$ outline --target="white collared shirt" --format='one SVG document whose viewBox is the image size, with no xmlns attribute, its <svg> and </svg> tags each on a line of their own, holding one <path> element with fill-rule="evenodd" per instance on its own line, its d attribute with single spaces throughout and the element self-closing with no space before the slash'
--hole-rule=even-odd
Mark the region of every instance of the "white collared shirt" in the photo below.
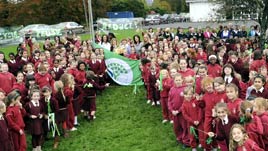
<svg viewBox="0 0 268 151">
<path fill-rule="evenodd" d="M 33 101 L 31 101 L 34 106 L 35 107 L 39 107 L 39 102 L 36 102 L 32 100 Z"/>
<path fill-rule="evenodd" d="M 253 86 L 253 88 L 256 92 L 257 93 L 262 93 L 264 91 L 264 87 L 263 87 L 258 90 Z"/>
<path fill-rule="evenodd" d="M 45 102 L 46 102 L 50 101 L 51 97 L 50 95 L 48 98 L 45 98 Z"/>
<path fill-rule="evenodd" d="M 225 125 L 227 125 L 229 121 L 228 118 L 227 114 L 223 120 L 222 119 L 222 124 Z"/>
<path fill-rule="evenodd" d="M 230 82 L 234 79 L 233 78 L 232 76 L 225 76 L 224 79 L 224 81 L 227 81 L 228 83 L 232 83 Z"/>
<path fill-rule="evenodd" d="M 10 60 L 11 63 L 14 64 L 16 63 L 16 60 Z"/>
<path fill-rule="evenodd" d="M 4 120 L 4 118 L 2 114 L 0 116 L 0 120 Z"/>
</svg>

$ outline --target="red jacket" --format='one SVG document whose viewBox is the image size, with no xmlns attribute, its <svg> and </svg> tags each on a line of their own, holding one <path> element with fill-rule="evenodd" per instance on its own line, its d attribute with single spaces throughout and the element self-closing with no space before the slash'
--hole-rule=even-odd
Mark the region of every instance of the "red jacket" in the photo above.
<svg viewBox="0 0 268 151">
<path fill-rule="evenodd" d="M 238 146 L 236 150 L 237 151 L 264 151 L 264 149 L 260 148 L 258 144 L 259 143 L 254 142 L 252 139 L 248 138 L 244 143 L 242 146 Z"/>
<path fill-rule="evenodd" d="M 16 62 L 13 63 L 10 61 L 7 62 L 9 68 L 9 72 L 13 74 L 14 75 L 16 75 L 19 70 L 20 70 L 20 66 L 18 62 L 15 60 L 14 61 Z"/>
<path fill-rule="evenodd" d="M 12 88 L 14 84 L 16 81 L 16 79 L 15 79 L 14 75 L 9 72 L 4 72 L 6 73 L 0 72 L 0 83 L 1 81 L 0 88 L 3 89 L 6 93 L 6 94 L 10 93 L 12 90 Z"/>
<path fill-rule="evenodd" d="M 177 72 L 179 73 L 183 76 L 181 77 L 185 77 L 184 78 L 188 76 L 192 76 L 192 78 L 195 74 L 195 72 L 191 69 L 187 68 L 186 71 L 181 71 L 181 70 Z"/>
<path fill-rule="evenodd" d="M 170 88 L 173 86 L 173 80 L 170 78 L 166 78 L 162 80 L 162 86 L 163 90 L 161 91 L 160 92 L 160 97 L 168 97 Z"/>
<path fill-rule="evenodd" d="M 16 90 L 15 89 L 19 90 L 20 93 L 22 98 L 25 99 L 23 98 L 27 97 L 28 93 L 27 91 L 28 91 L 26 87 L 24 82 L 20 83 L 16 83 L 18 82 L 14 83 L 12 90 Z"/>
<path fill-rule="evenodd" d="M 235 99 L 234 101 L 228 100 L 227 105 L 227 106 L 229 110 L 231 115 L 238 117 L 239 117 L 240 111 L 240 105 L 242 102 L 243 101 L 239 98 Z"/>
<path fill-rule="evenodd" d="M 182 114 L 184 118 L 190 125 L 194 125 L 194 121 L 199 121 L 199 123 L 203 120 L 202 114 L 203 116 L 201 108 L 199 108 L 197 104 L 197 100 L 193 99 L 190 101 L 186 101 L 184 100 L 181 108 Z"/>
<path fill-rule="evenodd" d="M 71 103 L 73 102 L 73 98 L 74 92 L 71 88 L 66 86 L 65 88 L 64 86 L 64 94 L 66 98 L 67 101 Z"/>
<path fill-rule="evenodd" d="M 99 60 L 100 64 L 100 69 L 99 73 L 102 75 L 104 75 L 106 71 L 107 68 L 104 60 Z"/>
<path fill-rule="evenodd" d="M 137 54 L 130 54 L 128 57 L 128 58 L 133 60 L 137 60 Z"/>
<path fill-rule="evenodd" d="M 202 100 L 198 101 L 200 102 L 199 105 L 200 103 L 204 104 L 205 117 L 213 118 L 212 117 L 212 110 L 216 104 L 215 95 L 216 97 L 215 92 L 209 93 L 207 92 L 203 95 Z"/>
<path fill-rule="evenodd" d="M 181 112 L 181 105 L 182 107 L 184 97 L 183 96 L 183 91 L 185 87 L 185 86 L 174 86 L 170 89 L 168 99 L 168 107 L 170 111 L 174 111 L 176 110 L 180 112 Z"/>
<path fill-rule="evenodd" d="M 264 148 L 264 143 L 262 138 L 263 132 L 263 126 L 261 120 L 258 116 L 255 115 L 254 114 L 252 119 L 251 122 L 250 122 L 245 125 L 245 129 L 247 132 L 250 139 L 251 139 L 259 145 L 260 147 Z"/>
<path fill-rule="evenodd" d="M 74 76 L 75 78 L 75 75 L 78 70 L 77 68 L 71 68 L 67 70 L 67 74 L 68 73 Z"/>
<path fill-rule="evenodd" d="M 196 60 L 204 60 L 202 61 L 207 62 L 207 55 L 204 51 L 202 55 L 199 53 L 197 53 Z"/>
<path fill-rule="evenodd" d="M 54 81 L 52 77 L 49 73 L 44 74 L 46 75 L 41 75 L 40 73 L 36 73 L 34 77 L 35 77 L 36 84 L 39 85 L 40 89 L 41 89 L 45 86 L 50 86 L 52 89 L 54 85 Z"/>
<path fill-rule="evenodd" d="M 99 74 L 100 70 L 100 63 L 97 59 L 94 64 L 92 60 L 89 60 L 87 63 L 89 67 L 89 70 L 92 70 L 95 74 Z"/>
<path fill-rule="evenodd" d="M 8 128 L 12 131 L 18 132 L 18 134 L 20 130 L 24 130 L 25 124 L 23 120 L 23 116 L 27 115 L 26 114 L 26 111 L 24 109 L 20 109 L 20 107 L 18 106 L 9 106 L 7 109 L 6 113 L 6 117 L 8 125 Z"/>
<path fill-rule="evenodd" d="M 86 81 L 86 71 L 78 70 L 77 70 L 75 74 L 74 78 L 76 82 L 76 84 L 81 85 Z"/>
<path fill-rule="evenodd" d="M 208 75 L 211 75 L 214 79 L 216 77 L 220 77 L 222 73 L 222 68 L 219 64 L 211 65 L 213 64 L 208 64 L 207 69 L 208 67 Z"/>
<path fill-rule="evenodd" d="M 260 117 L 263 127 L 263 133 L 262 137 L 265 145 L 266 145 L 267 148 L 268 144 L 268 112 L 267 111 L 262 114 L 258 116 Z"/>
<path fill-rule="evenodd" d="M 266 64 L 265 60 L 261 59 L 263 60 L 254 60 L 250 65 L 249 70 L 252 71 L 252 70 L 258 72 L 258 69 L 263 66 L 266 66 Z"/>
<path fill-rule="evenodd" d="M 227 102 L 228 99 L 225 91 L 221 92 L 215 92 L 214 96 L 215 94 L 215 105 L 220 102 L 224 103 L 228 103 Z"/>
</svg>

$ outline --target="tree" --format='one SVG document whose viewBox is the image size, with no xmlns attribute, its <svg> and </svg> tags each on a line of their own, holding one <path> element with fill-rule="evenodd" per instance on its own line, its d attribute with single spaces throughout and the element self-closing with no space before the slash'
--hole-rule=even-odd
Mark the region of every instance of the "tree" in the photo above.
<svg viewBox="0 0 268 151">
<path fill-rule="evenodd" d="M 268 0 L 211 0 L 211 1 L 216 3 L 220 6 L 218 12 L 219 13 L 224 15 L 228 18 L 232 18 L 235 13 L 238 12 L 241 14 L 245 13 L 246 14 L 250 14 L 254 13 L 258 14 L 258 18 L 257 21 L 259 22 L 261 29 L 260 46 L 264 47 L 265 39 L 265 33 L 267 29 L 268 25 Z"/>
<path fill-rule="evenodd" d="M 129 1 L 123 0 L 118 0 L 114 2 L 111 6 L 111 7 L 110 11 L 114 12 L 123 11 L 131 11 L 133 12 L 135 17 L 144 17 L 146 15 L 146 11 L 144 3 L 140 0 L 133 0 Z"/>
<path fill-rule="evenodd" d="M 167 13 L 171 13 L 172 8 L 171 10 L 171 4 L 166 0 L 154 0 L 153 4 L 152 5 L 152 9 L 155 10 L 159 9 L 160 10 L 164 10 L 166 14 Z M 163 13 L 157 12 L 161 14 Z"/>
</svg>

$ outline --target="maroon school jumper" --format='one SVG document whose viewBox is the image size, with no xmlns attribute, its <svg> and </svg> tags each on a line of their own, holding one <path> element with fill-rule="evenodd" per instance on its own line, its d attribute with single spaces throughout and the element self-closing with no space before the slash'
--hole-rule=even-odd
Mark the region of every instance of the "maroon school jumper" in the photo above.
<svg viewBox="0 0 268 151">
<path fill-rule="evenodd" d="M 59 110 L 57 114 L 55 115 L 56 119 L 56 122 L 59 123 L 67 122 L 68 116 L 68 110 L 67 108 L 69 103 L 69 99 L 68 101 L 64 96 L 64 94 L 59 91 L 60 92 L 55 93 L 55 95 L 54 95 L 56 100 L 58 103 Z"/>
<path fill-rule="evenodd" d="M 156 104 L 157 100 L 158 102 L 160 98 L 160 92 L 158 88 L 156 87 L 156 83 L 159 78 L 159 73 L 155 72 L 155 73 L 150 72 L 148 80 L 148 85 L 149 91 L 148 95 L 150 96 L 148 96 L 149 100 L 150 100 Z"/>
<path fill-rule="evenodd" d="M 75 117 L 74 113 L 73 104 L 73 99 L 74 91 L 70 89 L 72 88 L 69 87 L 64 87 L 64 94 L 69 103 L 67 109 L 68 107 L 68 115 L 67 124 L 67 128 L 70 129 L 74 127 L 74 115 Z"/>
<path fill-rule="evenodd" d="M 238 117 L 239 117 L 240 111 L 240 106 L 242 102 L 243 101 L 239 98 L 238 98 L 234 100 L 233 101 L 229 100 L 228 99 L 227 106 L 229 110 L 231 115 Z"/>
<path fill-rule="evenodd" d="M 258 91 L 258 92 L 254 89 L 251 91 L 250 96 L 261 97 L 266 98 L 264 99 L 268 99 L 268 92 L 267 88 L 263 87 L 264 88 L 262 92 Z"/>
<path fill-rule="evenodd" d="M 185 87 L 186 86 L 175 86 L 175 85 L 170 89 L 169 93 L 168 102 L 168 108 L 170 112 L 178 110 L 180 112 L 175 116 L 173 116 L 174 123 L 173 124 L 173 128 L 176 138 L 178 142 L 187 143 L 188 143 L 189 146 L 189 140 L 187 137 L 187 124 L 185 120 L 182 115 L 181 111 L 181 107 L 183 103 L 183 91 Z"/>
<path fill-rule="evenodd" d="M 258 116 L 254 115 L 253 116 L 253 117 L 250 122 L 245 124 L 245 130 L 247 131 L 249 138 L 253 140 L 255 142 L 262 148 L 264 148 L 264 143 L 262 138 L 263 132 L 263 126 L 261 120 Z"/>
<path fill-rule="evenodd" d="M 3 115 L 0 115 L 0 135 L 1 133 L 0 142 L 0 151 L 11 151 L 15 150 L 13 148 L 12 141 L 11 141 L 9 132 L 5 118 L 4 119 Z"/>
<path fill-rule="evenodd" d="M 181 71 L 181 70 L 177 72 L 181 74 L 183 78 L 190 76 L 194 77 L 195 73 L 194 70 L 193 70 L 189 68 L 188 67 L 185 71 Z"/>
<path fill-rule="evenodd" d="M 208 64 L 207 68 L 208 70 L 208 75 L 211 75 L 214 79 L 216 77 L 220 77 L 222 74 L 222 67 L 218 64 Z"/>
<path fill-rule="evenodd" d="M 95 61 L 91 60 L 90 59 L 87 63 L 89 67 L 89 69 L 93 71 L 95 74 L 99 75 L 100 69 L 100 62 L 96 60 Z"/>
<path fill-rule="evenodd" d="M 103 90 L 105 89 L 105 85 L 102 85 L 102 86 L 97 83 L 93 80 L 89 79 L 91 80 L 88 80 L 82 85 L 86 85 L 91 84 L 92 86 L 93 87 L 84 86 L 83 89 L 85 95 L 84 97 L 84 101 L 82 107 L 83 110 L 91 112 L 94 111 L 96 111 L 96 91 L 99 90 Z"/>
<path fill-rule="evenodd" d="M 205 115 L 204 122 L 204 131 L 207 132 L 215 132 L 215 130 L 212 123 L 213 123 L 213 119 L 214 119 L 212 116 L 212 110 L 216 104 L 216 102 L 219 100 L 215 100 L 216 93 L 214 92 L 208 93 L 210 92 L 206 92 L 203 96 L 202 100 L 199 101 L 199 105 L 202 104 L 204 104 L 204 109 L 203 109 L 205 113 L 203 114 Z M 212 146 L 215 147 L 215 144 L 205 144 L 204 148 L 208 150 L 212 148 Z M 208 134 L 207 136 L 206 134 L 205 139 L 208 138 Z"/>
<path fill-rule="evenodd" d="M 1 81 L 0 88 L 3 89 L 6 93 L 6 94 L 10 93 L 12 90 L 13 85 L 16 81 L 16 80 L 13 74 L 9 72 L 0 72 L 0 83 Z"/>
<path fill-rule="evenodd" d="M 44 109 L 44 115 L 47 115 L 48 117 L 49 112 L 48 114 L 48 100 L 49 102 L 50 106 L 49 106 L 51 110 L 51 113 L 54 113 L 56 117 L 56 114 L 58 114 L 59 108 L 58 101 L 52 96 L 50 96 L 49 100 L 44 99 L 46 98 L 44 97 L 43 96 L 40 100 L 40 104 L 41 103 Z M 42 121 L 42 123 L 43 127 L 45 138 L 49 130 L 48 123 L 48 119 L 45 119 L 45 117 Z"/>
<path fill-rule="evenodd" d="M 20 109 L 20 107 L 18 106 L 9 106 L 7 109 L 6 113 L 6 117 L 11 136 L 12 138 L 15 151 L 26 151 L 27 146 L 26 142 L 26 138 L 25 133 L 21 135 L 20 135 L 19 131 L 22 130 L 24 131 L 25 123 L 24 125 L 23 116 L 27 114 L 26 113 L 24 109 Z"/>
<path fill-rule="evenodd" d="M 231 127 L 234 125 L 232 124 L 239 123 L 239 118 L 235 116 L 229 115 L 226 117 L 228 118 L 228 122 L 227 124 L 222 121 L 221 119 L 217 119 L 216 124 L 216 140 L 217 140 L 220 147 L 221 151 L 228 151 L 229 143 L 229 139 Z"/>
<path fill-rule="evenodd" d="M 13 74 L 14 75 L 16 75 L 19 70 L 20 70 L 20 66 L 18 62 L 14 59 L 15 60 L 10 60 L 7 62 L 9 70 L 9 72 Z"/>
<path fill-rule="evenodd" d="M 187 125 L 187 129 L 188 133 L 187 132 L 187 137 L 190 138 L 190 144 L 191 148 L 196 148 L 198 144 L 197 145 L 197 140 L 193 134 L 190 134 L 190 126 L 192 126 L 200 130 L 203 130 L 203 116 L 202 109 L 198 107 L 196 98 L 191 100 L 191 101 L 184 101 L 181 108 L 182 114 L 184 118 L 186 121 Z M 205 140 L 204 136 L 202 132 L 196 130 L 196 131 L 198 134 L 199 143 L 203 146 L 205 145 Z M 199 123 L 199 125 L 194 125 L 194 121 L 198 121 Z"/>
<path fill-rule="evenodd" d="M 259 116 L 261 120 L 263 127 L 263 133 L 262 137 L 265 145 L 265 149 L 268 150 L 268 112 L 267 111 L 265 112 L 260 115 Z"/>
<path fill-rule="evenodd" d="M 27 113 L 27 115 L 29 119 L 29 132 L 32 136 L 32 147 L 35 148 L 38 146 L 41 146 L 41 136 L 43 133 L 43 126 L 42 124 L 44 120 L 39 118 L 40 114 L 44 115 L 44 109 L 42 104 L 38 101 L 38 103 L 36 103 L 32 101 L 31 101 L 26 104 L 25 109 Z M 34 119 L 30 116 L 34 115 L 38 117 Z"/>
<path fill-rule="evenodd" d="M 16 83 L 18 82 L 14 83 L 13 88 L 11 89 L 15 90 L 15 89 L 19 90 L 21 97 L 21 104 L 22 102 L 24 106 L 25 104 L 25 100 L 27 99 L 28 91 L 26 87 L 24 82 L 20 83 Z"/>
<path fill-rule="evenodd" d="M 54 85 L 54 81 L 52 77 L 49 73 L 47 73 L 43 75 L 39 74 L 41 73 L 36 73 L 34 77 L 35 77 L 36 84 L 39 85 L 39 86 L 41 90 L 44 86 L 48 86 L 53 87 Z"/>
</svg>

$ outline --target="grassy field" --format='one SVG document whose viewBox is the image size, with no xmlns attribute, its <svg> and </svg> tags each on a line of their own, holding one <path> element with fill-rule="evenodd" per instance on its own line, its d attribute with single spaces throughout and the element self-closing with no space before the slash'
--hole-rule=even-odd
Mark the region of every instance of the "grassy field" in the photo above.
<svg viewBox="0 0 268 151">
<path fill-rule="evenodd" d="M 162 124 L 161 111 L 160 107 L 154 107 L 146 104 L 145 95 L 145 90 L 143 87 L 139 87 L 139 91 L 135 96 L 132 92 L 134 87 L 120 86 L 111 86 L 105 90 L 102 94 L 97 97 L 97 118 L 92 122 L 87 121 L 81 117 L 79 117 L 80 126 L 78 127 L 78 131 L 72 132 L 70 133 L 70 137 L 66 139 L 62 138 L 58 149 L 60 151 L 129 151 L 170 151 L 183 150 L 176 142 L 171 123 Z M 42 151 L 48 151 L 52 150 L 53 140 L 47 142 L 46 141 Z M 32 144 L 29 141 L 28 144 Z"/>
</svg>

